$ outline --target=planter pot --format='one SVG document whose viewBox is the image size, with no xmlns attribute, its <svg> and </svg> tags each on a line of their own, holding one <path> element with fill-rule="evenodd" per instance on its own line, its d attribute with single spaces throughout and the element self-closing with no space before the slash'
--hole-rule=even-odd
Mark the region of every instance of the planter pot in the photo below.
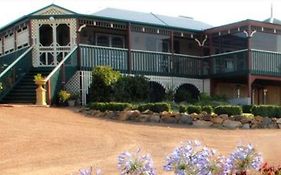
<svg viewBox="0 0 281 175">
<path fill-rule="evenodd" d="M 35 84 L 39 86 L 41 85 L 41 86 L 46 84 L 46 81 L 44 80 L 37 80 L 36 79 Z"/>
<path fill-rule="evenodd" d="M 68 104 L 70 107 L 74 107 L 75 105 L 75 100 L 68 100 Z"/>
</svg>

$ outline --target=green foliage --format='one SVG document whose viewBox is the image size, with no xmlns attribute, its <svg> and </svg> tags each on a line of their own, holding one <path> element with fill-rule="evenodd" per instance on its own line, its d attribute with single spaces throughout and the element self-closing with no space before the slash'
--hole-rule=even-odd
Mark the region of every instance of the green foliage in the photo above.
<svg viewBox="0 0 281 175">
<path fill-rule="evenodd" d="M 89 105 L 90 108 L 95 110 L 99 110 L 103 112 L 106 111 L 122 111 L 126 109 L 131 109 L 132 107 L 132 105 L 128 103 L 124 103 L 110 102 L 94 102 Z"/>
<path fill-rule="evenodd" d="M 204 106 L 202 106 L 202 111 L 204 111 L 208 113 L 209 114 L 210 114 L 214 111 L 213 110 L 212 106 L 208 105 Z"/>
<path fill-rule="evenodd" d="M 100 102 L 111 101 L 113 98 L 113 90 L 114 84 L 118 81 L 121 76 L 120 72 L 116 71 L 114 71 L 111 67 L 105 66 L 99 66 L 93 69 L 92 75 L 93 81 L 91 87 L 90 96 L 91 100 Z"/>
<path fill-rule="evenodd" d="M 210 96 L 205 93 L 200 93 L 199 98 L 199 100 L 194 104 L 197 105 L 203 106 L 205 105 L 209 105 L 213 106 L 224 105 L 228 104 L 227 102 L 227 98 L 223 96 Z"/>
<path fill-rule="evenodd" d="M 42 74 L 39 73 L 34 76 L 34 81 L 39 81 L 44 80 L 44 76 L 43 78 Z"/>
<path fill-rule="evenodd" d="M 202 110 L 201 106 L 192 105 L 188 105 L 187 107 L 187 111 L 190 115 L 192 113 L 197 113 L 198 114 L 202 112 Z"/>
<path fill-rule="evenodd" d="M 63 103 L 70 99 L 71 95 L 70 93 L 64 90 L 61 90 L 58 95 L 59 99 L 59 102 Z"/>
<path fill-rule="evenodd" d="M 162 103 L 150 103 L 142 104 L 138 105 L 138 108 L 136 108 L 140 111 L 150 110 L 151 111 L 160 113 L 159 112 L 167 111 L 171 111 L 171 105 L 168 103 L 160 102 Z"/>
<path fill-rule="evenodd" d="M 191 92 L 188 91 L 184 89 L 178 89 L 176 93 L 174 94 L 174 98 L 176 102 L 187 102 L 192 103 L 194 102 L 194 98 L 193 100 Z"/>
<path fill-rule="evenodd" d="M 187 110 L 187 106 L 185 105 L 180 105 L 179 108 L 179 112 L 182 113 L 189 112 Z"/>
<path fill-rule="evenodd" d="M 228 114 L 229 116 L 234 115 L 241 115 L 242 113 L 242 108 L 239 106 L 225 105 L 221 105 L 214 108 L 214 113 L 219 114 L 217 115 L 224 114 Z"/>
<path fill-rule="evenodd" d="M 2 92 L 3 88 L 2 82 L 0 82 L 0 92 Z"/>
<path fill-rule="evenodd" d="M 252 111 L 253 105 L 242 105 L 243 114 L 244 113 L 252 113 Z"/>
<path fill-rule="evenodd" d="M 114 97 L 116 101 L 127 102 L 131 102 L 146 101 L 148 97 L 149 89 L 149 83 L 147 79 L 143 76 L 133 76 L 135 77 L 129 76 L 123 76 L 117 81 L 114 87 Z"/>
<path fill-rule="evenodd" d="M 186 112 L 190 114 L 192 113 L 196 113 L 198 114 L 202 112 L 202 110 L 201 106 L 193 105 L 180 105 L 179 108 L 179 112 L 182 113 Z"/>
<path fill-rule="evenodd" d="M 252 110 L 252 114 L 256 116 L 259 115 L 259 116 L 268 117 L 274 117 L 281 118 L 281 106 L 269 105 L 257 105 L 253 106 Z"/>
<path fill-rule="evenodd" d="M 174 87 L 168 87 L 165 94 L 165 99 L 168 101 L 173 101 L 174 100 L 175 92 L 173 88 Z"/>
</svg>

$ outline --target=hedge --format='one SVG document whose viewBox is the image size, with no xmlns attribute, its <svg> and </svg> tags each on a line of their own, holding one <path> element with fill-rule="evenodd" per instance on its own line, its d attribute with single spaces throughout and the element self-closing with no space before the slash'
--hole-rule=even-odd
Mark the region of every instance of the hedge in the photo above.
<svg viewBox="0 0 281 175">
<path fill-rule="evenodd" d="M 179 108 L 179 112 L 183 113 L 186 112 L 190 114 L 192 113 L 196 113 L 198 114 L 202 112 L 202 110 L 201 106 L 191 105 L 186 105 L 188 106 L 184 105 L 180 105 Z"/>
<path fill-rule="evenodd" d="M 253 105 L 242 105 L 242 109 L 243 113 L 252 113 L 252 111 Z"/>
<path fill-rule="evenodd" d="M 218 114 L 216 115 L 226 114 L 230 116 L 233 115 L 241 115 L 242 113 L 242 108 L 239 106 L 225 105 L 221 105 L 214 108 L 214 113 Z"/>
<path fill-rule="evenodd" d="M 210 114 L 214 111 L 213 110 L 212 106 L 202 106 L 202 111 L 204 111 L 208 113 L 209 114 Z"/>
<path fill-rule="evenodd" d="M 92 109 L 97 110 L 99 110 L 103 112 L 108 110 L 109 111 L 122 111 L 126 109 L 131 109 L 132 107 L 132 105 L 128 103 L 124 103 L 110 102 L 106 103 L 108 102 L 103 103 L 101 102 L 93 102 L 95 103 L 91 103 L 89 107 Z"/>
<path fill-rule="evenodd" d="M 271 105 L 258 105 L 253 106 L 252 110 L 252 114 L 256 116 L 270 117 L 272 117 L 281 118 L 281 106 Z"/>
<path fill-rule="evenodd" d="M 171 111 L 171 105 L 168 103 L 145 103 L 147 104 L 142 104 L 138 105 L 137 109 L 142 112 L 142 111 L 149 110 L 155 112 L 159 112 L 157 113 L 165 111 Z"/>
</svg>

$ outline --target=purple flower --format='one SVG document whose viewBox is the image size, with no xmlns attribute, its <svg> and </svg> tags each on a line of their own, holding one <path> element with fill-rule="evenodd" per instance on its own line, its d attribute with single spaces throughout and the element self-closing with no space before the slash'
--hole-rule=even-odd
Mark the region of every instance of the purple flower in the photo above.
<svg viewBox="0 0 281 175">
<path fill-rule="evenodd" d="M 226 162 L 225 158 L 217 155 L 215 150 L 205 147 L 198 141 L 187 141 L 180 146 L 175 149 L 171 154 L 167 156 L 166 160 L 166 164 L 164 166 L 164 170 L 169 171 L 173 171 L 177 175 L 223 175 L 227 174 L 228 170 L 227 166 L 225 166 Z"/>
<path fill-rule="evenodd" d="M 140 155 L 140 148 L 137 152 L 131 153 L 126 151 L 126 152 L 121 153 L 118 157 L 118 168 L 120 172 L 121 175 L 156 175 L 155 169 L 153 167 L 153 162 L 150 156 L 148 155 Z"/>
<path fill-rule="evenodd" d="M 234 151 L 228 158 L 231 165 L 232 172 L 236 173 L 237 172 L 244 172 L 250 169 L 253 169 L 257 171 L 259 170 L 262 164 L 263 160 L 261 154 L 256 152 L 256 151 L 252 145 L 250 144 L 246 146 L 238 146 Z"/>
<path fill-rule="evenodd" d="M 88 167 L 90 168 L 80 169 L 79 171 L 79 175 L 92 175 L 92 167 Z"/>
<path fill-rule="evenodd" d="M 87 168 L 81 169 L 79 171 L 79 175 L 92 175 L 92 171 L 93 171 L 92 167 Z M 96 170 L 96 175 L 102 175 L 101 170 L 99 169 Z"/>
</svg>

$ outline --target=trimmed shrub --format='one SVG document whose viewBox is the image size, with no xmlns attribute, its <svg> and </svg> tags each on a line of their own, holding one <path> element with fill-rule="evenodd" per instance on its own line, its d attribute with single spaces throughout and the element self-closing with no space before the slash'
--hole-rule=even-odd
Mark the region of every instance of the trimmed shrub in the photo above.
<svg viewBox="0 0 281 175">
<path fill-rule="evenodd" d="M 202 110 L 201 106 L 192 105 L 188 105 L 187 107 L 187 111 L 190 115 L 192 113 L 197 113 L 198 114 L 202 112 Z"/>
<path fill-rule="evenodd" d="M 124 103 L 110 102 L 109 103 L 105 102 L 106 103 L 100 102 L 95 102 L 90 104 L 90 108 L 95 110 L 99 110 L 103 112 L 108 111 L 122 111 L 126 109 L 131 109 L 132 107 L 132 105 L 128 103 Z"/>
<path fill-rule="evenodd" d="M 214 108 L 214 112 L 219 115 L 224 114 L 228 114 L 229 116 L 234 115 L 241 115 L 242 113 L 242 108 L 239 106 L 225 105 L 222 105 L 218 106 Z"/>
<path fill-rule="evenodd" d="M 252 113 L 252 111 L 253 105 L 242 105 L 242 109 L 243 113 Z"/>
<path fill-rule="evenodd" d="M 182 113 L 189 112 L 187 110 L 187 106 L 183 105 L 180 105 L 179 108 L 179 112 Z"/>
<path fill-rule="evenodd" d="M 159 113 L 165 111 L 171 111 L 171 105 L 168 103 L 145 103 L 147 104 L 143 104 L 139 105 L 137 109 L 140 111 L 150 110 L 151 111 Z"/>
<path fill-rule="evenodd" d="M 114 97 L 116 101 L 127 102 L 132 102 L 145 101 L 148 99 L 149 89 L 149 84 L 148 79 L 143 76 L 123 76 L 117 81 L 114 87 Z"/>
<path fill-rule="evenodd" d="M 210 114 L 214 111 L 213 110 L 212 106 L 208 106 L 210 105 L 206 106 L 202 106 L 202 111 L 204 111 L 208 113 L 209 114 Z"/>
<path fill-rule="evenodd" d="M 105 66 L 97 66 L 99 67 L 95 67 L 92 72 L 92 77 L 93 81 L 91 85 L 90 94 L 90 99 L 91 101 L 104 102 L 108 102 L 112 100 L 113 98 L 113 90 L 114 84 L 118 81 L 121 76 L 120 72 L 116 71 L 114 71 L 111 67 Z"/>
<path fill-rule="evenodd" d="M 253 106 L 252 110 L 252 114 L 256 116 L 259 115 L 259 116 L 268 117 L 274 117 L 281 118 L 281 106 L 269 105 L 257 105 Z"/>
</svg>

